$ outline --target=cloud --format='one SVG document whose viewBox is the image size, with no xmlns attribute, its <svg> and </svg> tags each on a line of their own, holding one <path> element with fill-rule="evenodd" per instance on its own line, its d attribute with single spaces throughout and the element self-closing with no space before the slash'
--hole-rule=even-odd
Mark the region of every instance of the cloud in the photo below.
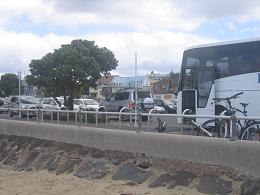
<svg viewBox="0 0 260 195">
<path fill-rule="evenodd" d="M 0 73 L 13 72 L 17 72 L 19 68 L 20 70 L 28 72 L 28 68 L 29 62 L 33 59 L 41 58 L 41 57 L 49 52 L 51 52 L 54 48 L 58 48 L 61 44 L 69 43 L 72 38 L 64 36 L 63 37 L 52 34 L 48 34 L 42 37 L 38 35 L 30 33 L 19 33 L 11 32 L 0 30 Z"/>
<path fill-rule="evenodd" d="M 59 48 L 61 44 L 65 44 L 70 42 L 74 39 L 80 38 L 90 40 L 94 40 L 99 47 L 106 47 L 112 51 L 113 51 L 116 57 L 119 61 L 119 65 L 116 71 L 117 72 L 123 75 L 134 75 L 134 53 L 138 52 L 138 74 L 142 75 L 152 70 L 167 73 L 173 69 L 175 71 L 179 71 L 182 57 L 182 53 L 185 48 L 195 44 L 208 43 L 216 40 L 201 37 L 186 33 L 175 33 L 167 31 L 158 31 L 147 33 L 144 32 L 140 33 L 135 32 L 131 33 L 109 33 L 87 34 L 79 37 L 67 36 L 60 36 L 52 34 L 48 34 L 44 36 L 41 36 L 30 33 L 16 33 L 1 30 L 0 33 L 0 72 L 16 72 L 20 69 L 28 72 L 28 65 L 32 59 L 38 59 L 49 52 L 52 52 L 54 48 Z"/>
</svg>

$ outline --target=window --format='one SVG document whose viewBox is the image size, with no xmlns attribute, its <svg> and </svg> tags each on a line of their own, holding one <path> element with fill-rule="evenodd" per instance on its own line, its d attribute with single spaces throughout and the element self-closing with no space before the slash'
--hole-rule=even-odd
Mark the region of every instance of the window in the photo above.
<svg viewBox="0 0 260 195">
<path fill-rule="evenodd" d="M 129 97 L 129 92 L 119 92 L 118 94 L 117 92 L 115 99 L 116 101 L 127 100 Z"/>
<path fill-rule="evenodd" d="M 199 65 L 199 60 L 195 58 L 189 58 L 188 56 L 186 66 L 187 68 L 198 67 Z"/>
<path fill-rule="evenodd" d="M 212 84 L 213 80 L 213 68 L 208 68 L 210 69 L 201 70 L 199 71 L 198 78 L 198 107 L 201 108 L 205 107 L 207 104 L 208 98 L 210 94 Z"/>
<path fill-rule="evenodd" d="M 114 93 L 115 94 L 111 94 L 109 98 L 110 101 L 115 101 L 115 98 L 116 94 Z"/>
<path fill-rule="evenodd" d="M 220 58 L 217 62 L 216 66 L 217 70 L 217 74 L 219 78 L 220 78 L 224 77 L 228 75 L 230 71 L 229 58 L 230 57 L 224 57 Z"/>
</svg>

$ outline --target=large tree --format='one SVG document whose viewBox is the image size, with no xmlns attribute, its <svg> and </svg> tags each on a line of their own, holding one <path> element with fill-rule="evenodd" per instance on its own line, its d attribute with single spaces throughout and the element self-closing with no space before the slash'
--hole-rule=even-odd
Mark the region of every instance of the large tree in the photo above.
<svg viewBox="0 0 260 195">
<path fill-rule="evenodd" d="M 0 85 L 0 94 L 2 97 L 6 97 L 12 95 L 16 95 L 18 94 L 19 82 L 18 76 L 15 74 L 9 73 L 7 73 L 1 76 Z"/>
<path fill-rule="evenodd" d="M 68 103 L 69 109 L 73 109 L 73 98 L 80 93 L 83 89 L 86 89 L 91 86 L 94 86 L 98 78 L 100 78 L 101 74 L 108 75 L 111 70 L 115 69 L 118 64 L 118 62 L 115 58 L 114 54 L 108 49 L 104 47 L 101 48 L 95 45 L 94 41 L 80 40 L 74 40 L 70 44 L 62 45 L 61 48 L 57 49 L 52 53 L 48 53 L 40 59 L 32 60 L 29 65 L 31 73 L 26 79 L 29 84 L 32 85 L 45 88 L 53 98 L 63 95 L 65 99 L 68 97 Z"/>
</svg>

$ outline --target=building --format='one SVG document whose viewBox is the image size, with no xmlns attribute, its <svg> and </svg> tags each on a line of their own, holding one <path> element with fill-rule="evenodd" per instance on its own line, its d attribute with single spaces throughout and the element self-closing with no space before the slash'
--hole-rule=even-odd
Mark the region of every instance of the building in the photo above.
<svg viewBox="0 0 260 195">
<path fill-rule="evenodd" d="M 167 100 L 176 99 L 176 95 L 178 82 L 175 78 L 173 78 L 168 75 L 160 80 L 152 84 L 152 89 L 153 97 L 154 99 L 158 99 Z"/>
</svg>

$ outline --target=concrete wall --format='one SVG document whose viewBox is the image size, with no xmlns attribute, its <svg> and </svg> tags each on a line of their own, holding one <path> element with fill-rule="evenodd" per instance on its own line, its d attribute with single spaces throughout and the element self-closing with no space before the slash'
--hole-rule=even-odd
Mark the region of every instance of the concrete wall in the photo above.
<svg viewBox="0 0 260 195">
<path fill-rule="evenodd" d="M 182 135 L 165 134 L 141 132 L 112 130 L 108 129 L 92 128 L 68 126 L 52 124 L 42 124 L 29 122 L 0 119 L 0 133 L 3 134 L 13 135 L 34 137 L 38 138 L 70 143 L 79 144 L 91 147 L 95 147 L 103 150 L 107 149 L 118 150 L 129 152 L 133 152 L 144 153 L 149 156 L 158 157 L 178 159 L 204 163 L 215 164 L 226 166 L 260 177 L 260 142 L 238 141 L 230 141 L 226 139 L 199 137 L 194 137 Z"/>
</svg>

